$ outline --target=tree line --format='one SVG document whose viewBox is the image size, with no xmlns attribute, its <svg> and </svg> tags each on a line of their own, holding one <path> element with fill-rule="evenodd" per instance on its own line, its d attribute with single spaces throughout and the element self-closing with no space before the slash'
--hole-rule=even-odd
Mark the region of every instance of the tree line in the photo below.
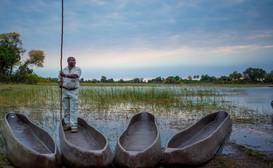
<svg viewBox="0 0 273 168">
<path fill-rule="evenodd" d="M 34 66 L 39 67 L 43 67 L 45 57 L 45 53 L 41 50 L 30 50 L 28 53 L 28 58 L 24 61 L 21 60 L 22 55 L 27 51 L 22 47 L 22 42 L 20 38 L 20 34 L 15 32 L 8 33 L 4 33 L 0 34 L 0 82 L 13 83 L 22 83 L 35 84 L 39 82 L 57 82 L 58 78 L 46 78 L 40 77 L 34 73 L 32 67 Z M 242 73 L 235 71 L 227 76 L 216 77 L 207 75 L 207 74 L 199 76 L 201 75 L 188 76 L 186 79 L 179 76 L 171 76 L 164 78 L 159 76 L 153 79 L 145 80 L 142 78 L 135 78 L 128 80 L 121 79 L 117 80 L 103 76 L 99 79 L 85 80 L 81 77 L 81 82 L 86 83 L 149 83 L 170 84 L 193 83 L 207 83 L 228 84 L 239 83 L 237 84 L 250 83 L 273 83 L 273 70 L 268 73 L 264 70 L 259 68 L 254 68 L 250 67 Z"/>
<path fill-rule="evenodd" d="M 205 83 L 226 84 L 250 84 L 267 83 L 272 84 L 273 82 L 273 70 L 269 73 L 268 73 L 264 70 L 259 68 L 255 68 L 249 67 L 251 68 L 248 68 L 242 73 L 235 71 L 227 76 L 215 77 L 216 76 L 203 75 L 199 76 L 201 75 L 188 76 L 188 77 L 183 79 L 183 78 L 177 75 L 178 76 L 169 76 L 165 78 L 161 77 L 157 77 L 152 79 L 146 80 L 143 79 L 145 78 L 134 78 L 129 80 L 125 80 L 121 79 L 116 81 L 112 78 L 107 78 L 106 76 L 102 76 L 100 80 L 95 79 L 89 80 L 84 80 L 82 77 L 81 82 L 86 83 L 150 83 L 167 84 L 171 84 L 192 83 Z"/>
</svg>

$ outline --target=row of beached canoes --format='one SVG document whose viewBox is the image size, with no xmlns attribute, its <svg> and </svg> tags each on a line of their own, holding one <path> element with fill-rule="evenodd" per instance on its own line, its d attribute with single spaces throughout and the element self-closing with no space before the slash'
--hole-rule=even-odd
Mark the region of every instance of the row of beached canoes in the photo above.
<svg viewBox="0 0 273 168">
<path fill-rule="evenodd" d="M 168 142 L 165 150 L 162 150 L 159 132 L 155 117 L 150 113 L 144 111 L 133 116 L 127 128 L 119 138 L 116 145 L 115 154 L 113 154 L 109 146 L 107 138 L 93 127 L 86 123 L 84 119 L 78 118 L 78 131 L 76 134 L 69 131 L 63 131 L 63 124 L 61 123 L 59 129 L 60 153 L 56 144 L 49 134 L 45 131 L 31 122 L 28 118 L 21 114 L 13 113 L 8 113 L 2 123 L 2 132 L 7 145 L 7 152 L 9 161 L 17 167 L 27 167 L 31 168 L 38 167 L 43 168 L 59 167 L 63 166 L 68 167 L 124 167 L 135 168 L 156 167 L 161 164 L 170 165 L 199 165 L 213 158 L 231 131 L 232 127 L 232 123 L 229 114 L 224 111 L 219 111 L 206 116 L 189 128 L 173 136 Z"/>
</svg>

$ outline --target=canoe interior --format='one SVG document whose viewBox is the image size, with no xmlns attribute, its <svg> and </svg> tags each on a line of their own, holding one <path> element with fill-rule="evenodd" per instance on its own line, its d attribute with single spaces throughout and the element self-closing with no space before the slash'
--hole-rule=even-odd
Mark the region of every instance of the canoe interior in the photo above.
<svg viewBox="0 0 273 168">
<path fill-rule="evenodd" d="M 152 116 L 147 113 L 140 113 L 140 115 L 133 118 L 127 129 L 120 139 L 120 142 L 124 149 L 128 151 L 141 151 L 145 149 L 151 145 L 155 140 L 157 136 L 157 130 L 156 126 L 154 122 L 155 121 L 153 116 Z"/>
<path fill-rule="evenodd" d="M 217 130 L 223 122 L 228 116 L 228 113 L 222 112 L 217 112 L 219 113 L 215 113 L 211 114 L 199 121 L 194 126 L 187 130 L 178 134 L 172 138 L 168 144 L 168 147 L 171 148 L 182 148 L 195 143 L 202 140 L 207 138 L 208 137 L 213 134 L 213 132 Z"/>
<path fill-rule="evenodd" d="M 45 131 L 40 128 L 29 121 L 25 116 L 19 114 L 13 113 L 11 113 L 7 115 L 7 120 L 10 126 L 14 136 L 15 136 L 20 143 L 25 146 L 39 153 L 43 154 L 47 154 L 54 153 L 55 149 L 55 146 L 53 141 Z"/>
<path fill-rule="evenodd" d="M 71 133 L 70 131 L 66 131 L 64 132 L 67 140 L 74 145 L 81 149 L 86 150 L 102 150 L 105 146 L 107 142 L 104 136 L 99 132 L 92 127 L 89 126 L 83 119 L 79 118 L 78 119 L 78 132 L 76 133 Z"/>
</svg>

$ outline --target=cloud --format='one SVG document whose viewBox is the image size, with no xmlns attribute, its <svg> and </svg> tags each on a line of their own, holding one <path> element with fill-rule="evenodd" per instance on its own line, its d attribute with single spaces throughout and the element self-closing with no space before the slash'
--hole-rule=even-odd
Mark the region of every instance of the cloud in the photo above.
<svg viewBox="0 0 273 168">
<path fill-rule="evenodd" d="M 269 45 L 261 46 L 253 44 L 254 45 L 246 45 L 230 46 L 220 47 L 213 50 L 212 49 L 212 53 L 217 53 L 226 54 L 230 53 L 231 54 L 236 52 L 247 51 L 251 51 L 263 49 L 272 49 L 273 47 L 273 45 Z"/>
<path fill-rule="evenodd" d="M 273 36 L 273 30 L 271 30 L 267 29 L 267 30 L 256 31 L 251 34 L 246 38 L 250 40 L 257 39 L 272 38 Z"/>
<path fill-rule="evenodd" d="M 76 57 L 78 63 L 77 64 L 83 67 L 87 67 L 100 68 L 104 67 L 110 68 L 117 67 L 115 68 L 142 67 L 156 67 L 163 66 L 163 67 L 183 65 L 188 66 L 204 65 L 205 64 L 211 65 L 216 64 L 220 65 L 235 64 L 242 64 L 247 57 L 254 59 L 260 59 L 256 56 L 242 56 L 250 52 L 254 52 L 258 51 L 262 49 L 272 49 L 273 45 L 260 46 L 258 45 L 240 45 L 236 46 L 227 46 L 212 48 L 182 46 L 178 48 L 164 49 L 140 48 L 131 49 L 119 48 L 114 48 L 102 51 L 88 48 L 79 50 L 75 50 L 67 51 L 67 53 Z M 237 62 L 233 59 L 236 58 Z M 242 55 L 239 58 L 238 55 Z M 249 61 L 254 61 L 250 59 Z"/>
<path fill-rule="evenodd" d="M 135 68 L 150 67 L 201 66 L 243 64 L 253 62 L 253 64 L 259 61 L 270 62 L 269 51 L 272 51 L 273 40 L 272 16 L 270 12 L 271 0 L 257 1 L 233 0 L 228 1 L 224 0 L 215 1 L 207 0 L 194 0 L 190 1 L 180 0 L 167 1 L 159 0 L 153 1 L 141 0 L 135 1 L 117 0 L 113 1 L 101 0 L 79 0 L 77 1 L 65 1 L 64 34 L 64 60 L 62 64 L 66 65 L 65 58 L 71 55 L 77 57 L 77 64 L 83 67 L 106 68 L 110 67 L 115 68 Z M 34 49 L 44 50 L 46 54 L 45 68 L 54 68 L 59 67 L 61 23 L 61 2 L 38 0 L 13 1 L 1 0 L 0 5 L 0 19 L 4 24 L 0 28 L 0 32 L 16 31 L 22 35 L 23 45 L 27 50 Z"/>
</svg>

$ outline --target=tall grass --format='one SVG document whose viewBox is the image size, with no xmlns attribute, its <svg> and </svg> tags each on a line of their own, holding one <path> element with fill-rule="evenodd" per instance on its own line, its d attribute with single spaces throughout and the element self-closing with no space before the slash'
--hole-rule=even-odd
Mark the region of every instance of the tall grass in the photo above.
<svg viewBox="0 0 273 168">
<path fill-rule="evenodd" d="M 49 107 L 56 106 L 56 103 L 58 103 L 58 95 L 58 91 L 56 87 L 48 86 L 28 85 L 1 85 L 0 94 L 0 105 L 1 107 L 18 106 L 33 107 L 31 108 L 40 107 L 47 108 Z"/>
<path fill-rule="evenodd" d="M 206 107 L 211 108 L 215 108 L 222 105 L 223 96 L 213 90 L 201 90 L 170 87 L 148 87 L 143 86 L 139 87 L 138 86 L 134 87 L 130 86 L 116 87 L 82 87 L 80 90 L 80 94 L 79 99 L 81 108 L 89 109 L 88 108 L 94 109 L 109 108 L 118 104 L 131 104 L 154 105 L 164 108 L 170 107 L 177 108 L 185 108 L 198 109 Z M 35 108 L 40 108 L 55 109 L 59 106 L 60 96 L 59 90 L 57 86 L 28 85 L 1 85 L 0 93 L 0 107 L 16 107 L 21 106 Z"/>
<path fill-rule="evenodd" d="M 221 109 L 222 110 L 235 111 L 234 117 L 238 117 L 238 113 L 244 116 L 248 114 L 247 110 L 238 108 L 225 102 L 225 95 L 228 93 L 218 91 L 212 87 L 211 88 L 201 87 L 166 86 L 160 85 L 147 85 L 145 86 L 83 86 L 80 88 L 79 101 L 79 109 L 85 111 L 97 111 L 116 110 L 139 111 L 143 109 L 147 110 L 158 111 L 212 111 Z M 47 111 L 56 112 L 60 109 L 60 90 L 57 86 L 35 85 L 8 85 L 0 84 L 0 110 L 6 107 L 24 107 L 32 109 L 37 109 L 37 111 L 46 109 Z"/>
<path fill-rule="evenodd" d="M 221 95 L 215 91 L 204 90 L 193 90 L 177 88 L 169 87 L 136 87 L 124 86 L 122 87 L 83 87 L 80 92 L 80 104 L 87 109 L 96 107 L 98 108 L 110 108 L 115 105 L 120 104 L 133 104 L 151 106 L 157 106 L 161 108 L 175 108 L 184 109 L 191 108 L 189 109 L 212 108 L 216 108 L 222 105 L 223 99 Z"/>
</svg>

